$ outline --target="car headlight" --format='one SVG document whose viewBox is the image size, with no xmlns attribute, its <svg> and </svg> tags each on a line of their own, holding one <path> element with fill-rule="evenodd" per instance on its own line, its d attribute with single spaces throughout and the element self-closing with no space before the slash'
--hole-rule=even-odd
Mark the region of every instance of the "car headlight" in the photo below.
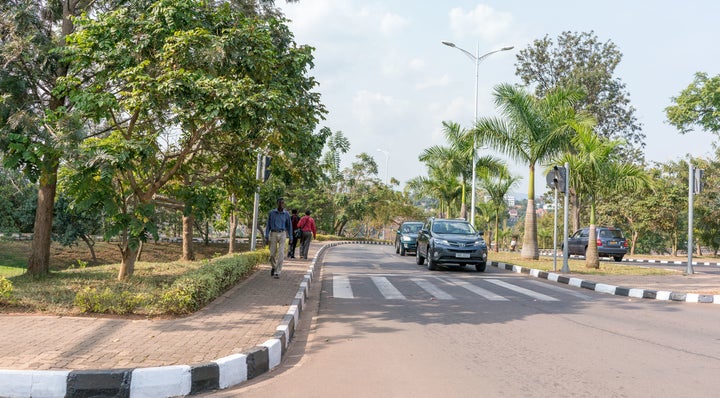
<svg viewBox="0 0 720 398">
<path fill-rule="evenodd" d="M 474 245 L 479 246 L 483 246 L 485 245 L 485 241 L 483 239 L 479 239 L 474 242 Z"/>
<path fill-rule="evenodd" d="M 434 240 L 436 244 L 443 245 L 449 246 L 449 242 L 445 239 L 439 239 L 437 238 Z"/>
<path fill-rule="evenodd" d="M 412 241 L 412 238 L 408 236 L 402 236 L 402 238 L 401 238 L 403 242 L 408 242 Z"/>
</svg>

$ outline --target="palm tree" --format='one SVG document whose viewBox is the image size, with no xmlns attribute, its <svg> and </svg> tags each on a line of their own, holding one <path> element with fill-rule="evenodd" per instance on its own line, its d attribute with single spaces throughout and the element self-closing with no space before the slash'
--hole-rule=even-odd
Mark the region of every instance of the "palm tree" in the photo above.
<svg viewBox="0 0 720 398">
<path fill-rule="evenodd" d="M 541 163 L 568 148 L 573 131 L 567 123 L 571 120 L 577 120 L 579 124 L 586 123 L 587 119 L 576 113 L 573 106 L 582 95 L 577 91 L 558 88 L 547 93 L 545 97 L 538 98 L 523 89 L 507 84 L 501 84 L 494 89 L 495 102 L 504 118 L 485 118 L 478 120 L 473 133 L 480 144 L 487 144 L 512 158 L 529 165 L 528 188 L 528 200 L 521 257 L 531 259 L 539 259 L 534 193 L 536 163 Z"/>
<path fill-rule="evenodd" d="M 510 188 L 514 187 L 520 179 L 520 177 L 510 175 L 510 173 L 506 171 L 495 176 L 483 176 L 480 184 L 490 198 L 490 203 L 492 203 L 494 208 L 495 216 L 494 232 L 492 237 L 495 243 L 494 248 L 495 252 L 499 252 L 498 232 L 499 234 L 499 213 L 501 209 L 505 209 L 505 198 Z"/>
<path fill-rule="evenodd" d="M 650 179 L 647 173 L 642 168 L 630 163 L 625 163 L 617 156 L 619 147 L 623 144 L 623 140 L 609 140 L 599 136 L 590 125 L 571 124 L 576 131 L 576 135 L 572 138 L 573 153 L 567 153 L 557 158 L 557 163 L 568 163 L 570 170 L 570 185 L 573 186 L 578 195 L 588 200 L 590 209 L 590 220 L 588 242 L 588 247 L 586 253 L 586 268 L 599 268 L 599 260 L 597 248 L 595 210 L 597 201 L 602 197 L 610 196 L 618 191 L 633 191 L 639 188 L 650 186 Z"/>
<path fill-rule="evenodd" d="M 461 200 L 459 216 L 466 219 L 467 209 L 466 203 L 468 182 L 471 178 L 472 174 L 472 159 L 474 142 L 470 131 L 462 128 L 458 123 L 443 121 L 443 133 L 449 144 L 448 146 L 441 146 L 437 145 L 426 148 L 419 157 L 419 160 L 426 163 L 431 163 L 438 167 L 442 167 L 447 173 L 447 175 L 453 175 L 459 177 L 461 191 L 460 198 Z M 490 156 L 485 156 L 477 160 L 476 165 L 477 169 L 492 173 L 503 169 L 504 167 L 500 159 Z"/>
</svg>

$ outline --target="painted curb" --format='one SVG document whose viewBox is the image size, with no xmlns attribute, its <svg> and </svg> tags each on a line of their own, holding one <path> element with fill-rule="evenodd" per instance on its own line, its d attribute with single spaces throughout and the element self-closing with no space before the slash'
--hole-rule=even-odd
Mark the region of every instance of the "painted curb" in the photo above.
<svg viewBox="0 0 720 398">
<path fill-rule="evenodd" d="M 87 397 L 99 398 L 104 397 L 157 398 L 186 396 L 219 389 L 225 389 L 239 385 L 279 366 L 294 335 L 295 329 L 309 293 L 318 259 L 329 248 L 344 244 L 362 244 L 393 245 L 386 242 L 360 241 L 339 241 L 325 244 L 318 250 L 311 263 L 286 314 L 271 339 L 240 354 L 235 354 L 206 363 L 143 368 L 96 370 L 0 370 L 0 397 L 26 398 Z"/>
<path fill-rule="evenodd" d="M 526 274 L 535 277 L 586 289 L 608 294 L 628 297 L 669 301 L 696 303 L 709 303 L 720 304 L 720 295 L 705 295 L 693 293 L 684 293 L 632 288 L 604 284 L 567 276 L 553 272 L 543 271 L 501 262 L 493 261 L 489 264 L 495 267 L 513 272 Z"/>
</svg>

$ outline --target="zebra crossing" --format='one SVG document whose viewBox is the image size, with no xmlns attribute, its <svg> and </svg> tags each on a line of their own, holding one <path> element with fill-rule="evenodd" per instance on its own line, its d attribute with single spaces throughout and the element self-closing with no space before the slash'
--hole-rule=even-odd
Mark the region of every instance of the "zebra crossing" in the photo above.
<svg viewBox="0 0 720 398">
<path fill-rule="evenodd" d="M 332 277 L 332 297 L 342 299 L 371 298 L 381 298 L 387 300 L 403 300 L 424 299 L 431 297 L 436 300 L 455 300 L 478 296 L 489 301 L 503 301 L 516 300 L 520 298 L 548 302 L 575 300 L 593 300 L 592 296 L 567 288 L 560 287 L 536 281 L 513 278 L 492 277 L 478 278 L 436 277 L 409 277 L 401 275 L 335 274 Z M 512 282 L 507 281 L 512 278 Z"/>
</svg>

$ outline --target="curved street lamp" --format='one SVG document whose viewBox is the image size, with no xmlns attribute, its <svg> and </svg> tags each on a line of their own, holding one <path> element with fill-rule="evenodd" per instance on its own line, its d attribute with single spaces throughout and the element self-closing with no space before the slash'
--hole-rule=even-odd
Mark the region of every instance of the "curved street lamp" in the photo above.
<svg viewBox="0 0 720 398">
<path fill-rule="evenodd" d="M 503 51 L 508 51 L 513 49 L 513 46 L 504 47 L 498 50 L 495 50 L 482 55 L 479 52 L 479 42 L 475 55 L 466 50 L 459 47 L 453 43 L 448 41 L 442 41 L 442 44 L 456 49 L 462 52 L 472 60 L 475 64 L 475 98 L 474 119 L 474 123 L 477 123 L 478 117 L 478 103 L 479 65 L 482 60 L 495 53 Z M 472 181 L 471 204 L 471 210 L 470 221 L 473 226 L 475 225 L 475 214 L 476 192 L 476 175 L 477 153 L 477 141 L 474 137 L 473 147 L 472 170 Z"/>
</svg>

